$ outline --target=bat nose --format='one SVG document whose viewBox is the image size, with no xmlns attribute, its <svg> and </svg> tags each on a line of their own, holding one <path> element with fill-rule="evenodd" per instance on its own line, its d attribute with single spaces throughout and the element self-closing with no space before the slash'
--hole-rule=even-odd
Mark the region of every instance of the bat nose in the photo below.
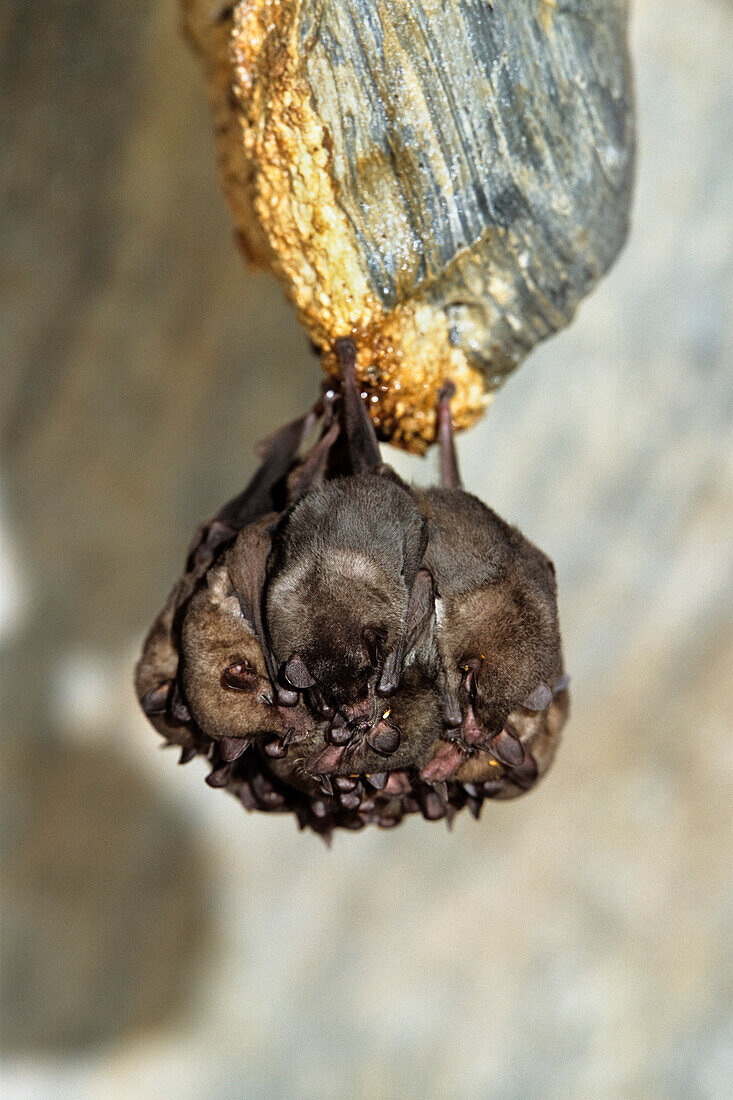
<svg viewBox="0 0 733 1100">
<path fill-rule="evenodd" d="M 359 699 L 343 708 L 343 712 L 351 729 L 357 732 L 365 732 L 370 729 L 374 721 L 375 716 L 374 711 L 374 701 L 369 691 L 364 698 Z"/>
<path fill-rule="evenodd" d="M 332 744 L 341 745 L 348 743 L 352 736 L 352 732 L 348 725 L 344 716 L 338 711 L 332 721 L 328 734 L 328 739 Z"/>
<path fill-rule="evenodd" d="M 372 726 L 371 716 L 363 716 L 353 720 L 350 724 L 352 730 L 357 733 L 362 734 L 368 732 Z"/>
</svg>

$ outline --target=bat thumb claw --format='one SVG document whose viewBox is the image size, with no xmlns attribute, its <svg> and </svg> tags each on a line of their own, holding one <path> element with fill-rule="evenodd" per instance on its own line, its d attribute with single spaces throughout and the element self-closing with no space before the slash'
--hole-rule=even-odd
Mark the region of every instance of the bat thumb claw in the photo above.
<svg viewBox="0 0 733 1100">
<path fill-rule="evenodd" d="M 537 712 L 545 710 L 550 704 L 553 698 L 553 693 L 550 687 L 542 681 L 521 704 L 526 709 Z"/>
<path fill-rule="evenodd" d="M 301 656 L 296 652 L 291 655 L 284 667 L 284 675 L 290 685 L 297 690 L 304 690 L 315 685 L 315 680 L 309 671 Z"/>
</svg>

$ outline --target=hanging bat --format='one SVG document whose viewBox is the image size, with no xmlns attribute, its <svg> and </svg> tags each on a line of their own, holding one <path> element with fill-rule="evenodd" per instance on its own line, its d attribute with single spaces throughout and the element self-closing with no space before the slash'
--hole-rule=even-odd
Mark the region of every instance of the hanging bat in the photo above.
<svg viewBox="0 0 733 1100">
<path fill-rule="evenodd" d="M 486 749 L 502 764 L 519 767 L 524 754 L 519 738 L 505 721 L 518 706 L 529 713 L 546 711 L 553 699 L 553 688 L 563 675 L 554 566 L 530 541 L 461 487 L 450 419 L 450 386 L 441 391 L 438 414 L 443 487 L 414 492 L 428 521 L 429 539 L 423 562 L 435 581 L 438 642 L 444 673 L 444 721 L 459 749 L 452 754 L 455 766 L 476 749 Z M 445 772 L 450 754 L 445 750 Z"/>
<path fill-rule="evenodd" d="M 295 813 L 300 823 L 327 837 L 334 828 L 391 827 L 409 813 L 450 820 L 464 805 L 477 814 L 485 797 L 509 798 L 529 788 L 550 764 L 567 706 L 556 624 L 552 570 L 544 556 L 460 487 L 446 394 L 441 404 L 443 487 L 433 490 L 412 490 L 381 464 L 375 437 L 355 387 L 348 343 L 341 350 L 344 384 L 337 417 L 326 415 L 319 440 L 304 459 L 298 458 L 307 417 L 275 434 L 249 487 L 197 532 L 184 574 L 149 636 L 138 670 L 138 694 L 154 726 L 182 748 L 182 761 L 203 753 L 212 761 L 207 783 L 229 789 L 248 809 Z"/>
<path fill-rule="evenodd" d="M 283 681 L 297 690 L 310 690 L 313 702 L 327 715 L 339 711 L 348 724 L 374 724 L 379 718 L 382 697 L 396 692 L 405 655 L 406 632 L 410 620 L 433 612 L 429 584 L 417 581 L 427 538 L 427 525 L 408 488 L 382 463 L 374 430 L 355 386 L 353 342 L 339 341 L 343 388 L 343 414 L 351 475 L 327 481 L 304 497 L 285 515 L 275 531 L 266 584 L 265 611 L 267 637 Z"/>
<path fill-rule="evenodd" d="M 283 720 L 278 708 L 298 704 L 298 693 L 266 687 L 263 671 L 264 656 L 257 630 L 259 604 L 246 614 L 232 589 L 226 567 L 216 568 L 215 563 L 242 531 L 239 560 L 249 557 L 261 579 L 270 544 L 263 532 L 268 516 L 272 522 L 288 501 L 318 482 L 339 429 L 331 421 L 333 412 L 322 400 L 308 413 L 280 429 L 261 445 L 262 463 L 245 489 L 220 510 L 213 519 L 199 528 L 187 555 L 186 567 L 146 639 L 136 670 L 136 688 L 140 705 L 154 726 L 171 743 L 181 744 L 183 763 L 199 752 L 208 752 L 211 738 L 219 741 L 225 762 L 245 750 L 247 735 L 270 732 L 286 735 L 304 724 L 302 709 Z M 304 462 L 296 462 L 297 453 L 320 416 L 324 417 L 321 439 Z M 220 668 L 220 654 L 229 648 L 233 658 Z M 228 728 L 223 714 L 228 710 L 232 720 Z"/>
</svg>

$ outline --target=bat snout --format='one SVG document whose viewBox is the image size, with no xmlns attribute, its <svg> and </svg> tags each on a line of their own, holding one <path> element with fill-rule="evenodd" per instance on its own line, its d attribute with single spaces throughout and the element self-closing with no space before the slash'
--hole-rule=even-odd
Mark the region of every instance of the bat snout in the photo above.
<svg viewBox="0 0 733 1100">
<path fill-rule="evenodd" d="M 376 715 L 375 701 L 371 692 L 368 692 L 366 696 L 358 699 L 354 702 L 347 704 L 341 708 L 349 727 L 356 732 L 363 733 L 368 731 L 374 723 Z"/>
</svg>

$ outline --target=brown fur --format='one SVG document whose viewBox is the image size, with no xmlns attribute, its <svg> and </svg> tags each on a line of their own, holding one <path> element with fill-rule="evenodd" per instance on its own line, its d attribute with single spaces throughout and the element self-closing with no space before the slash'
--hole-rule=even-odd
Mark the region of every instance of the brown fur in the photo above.
<svg viewBox="0 0 733 1100">
<path fill-rule="evenodd" d="M 207 581 L 192 598 L 182 625 L 180 681 L 184 697 L 197 724 L 212 738 L 244 738 L 267 731 L 277 735 L 285 730 L 274 703 L 272 686 L 268 677 L 261 648 L 250 624 L 246 621 L 225 566 L 221 564 L 210 571 Z M 233 690 L 224 685 L 223 676 L 226 669 L 240 662 L 251 665 L 257 674 L 251 692 Z"/>
<path fill-rule="evenodd" d="M 417 500 L 428 518 L 429 539 L 424 563 L 434 576 L 437 592 L 438 641 L 446 679 L 446 690 L 457 696 L 463 713 L 472 701 L 466 687 L 466 670 L 473 665 L 476 679 L 474 710 L 487 738 L 502 729 L 508 714 L 523 702 L 540 682 L 551 682 L 562 673 L 562 656 L 557 613 L 554 571 L 549 560 L 516 529 L 511 527 L 474 497 L 459 489 L 416 491 Z"/>
<path fill-rule="evenodd" d="M 341 704 L 352 702 L 376 686 L 379 668 L 401 642 L 410 593 L 420 564 L 425 542 L 425 524 L 408 491 L 393 479 L 375 473 L 334 480 L 301 500 L 287 516 L 274 537 L 266 593 L 267 632 L 278 664 L 283 664 L 297 651 L 325 696 Z M 373 662 L 363 634 L 370 629 L 379 637 L 378 667 Z"/>
</svg>

